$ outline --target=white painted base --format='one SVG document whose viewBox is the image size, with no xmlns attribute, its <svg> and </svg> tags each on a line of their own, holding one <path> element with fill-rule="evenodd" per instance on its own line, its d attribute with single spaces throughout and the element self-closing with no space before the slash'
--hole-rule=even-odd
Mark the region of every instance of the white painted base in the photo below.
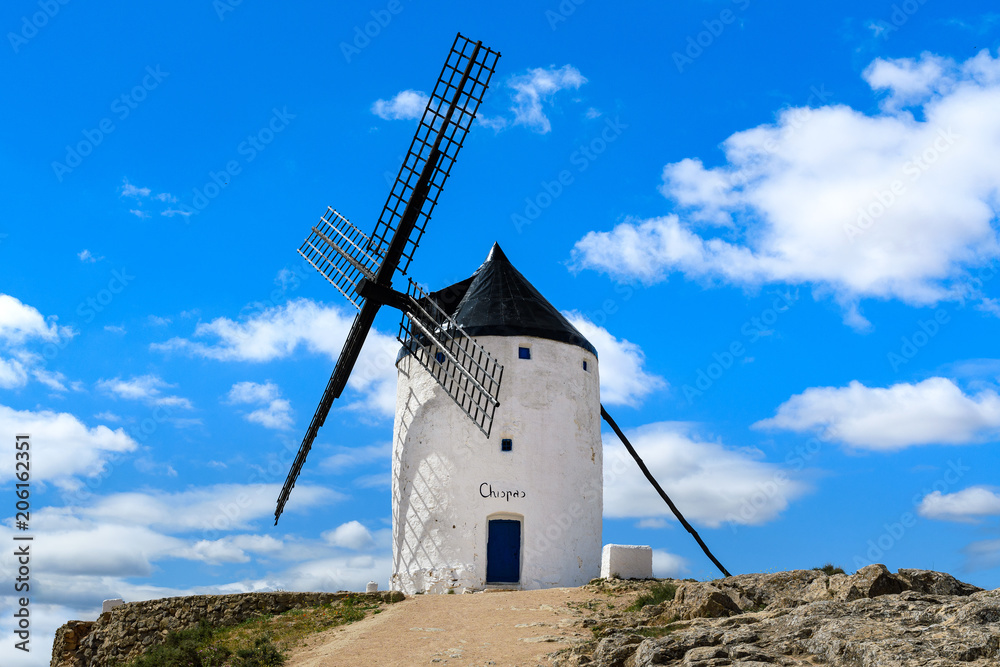
<svg viewBox="0 0 1000 667">
<path fill-rule="evenodd" d="M 114 599 L 104 600 L 102 606 L 102 613 L 108 612 L 115 608 L 124 604 L 124 600 L 120 598 Z"/>
<path fill-rule="evenodd" d="M 650 546 L 623 545 L 607 544 L 602 549 L 601 578 L 607 578 L 616 577 L 622 579 L 647 579 L 653 577 L 652 566 L 652 550 Z"/>
</svg>

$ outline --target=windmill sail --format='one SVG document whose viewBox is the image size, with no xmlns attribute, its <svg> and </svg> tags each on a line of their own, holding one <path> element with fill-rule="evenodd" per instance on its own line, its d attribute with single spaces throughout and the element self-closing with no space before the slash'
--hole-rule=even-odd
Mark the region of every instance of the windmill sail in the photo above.
<svg viewBox="0 0 1000 667">
<path fill-rule="evenodd" d="M 490 435 L 494 413 L 499 404 L 499 389 L 504 368 L 450 316 L 411 280 L 408 293 L 413 303 L 404 313 L 398 336 L 405 349 L 428 371 L 486 436 Z"/>
<path fill-rule="evenodd" d="M 453 44 L 383 210 L 371 236 L 366 236 L 337 212 L 330 208 L 298 251 L 360 310 L 355 319 L 333 372 L 301 444 L 278 498 L 275 514 L 276 525 L 319 430 L 324 423 L 333 402 L 343 391 L 380 307 L 387 302 L 363 297 L 363 286 L 375 295 L 395 295 L 393 305 L 403 305 L 404 299 L 390 288 L 396 271 L 405 274 L 486 91 L 500 54 L 459 34 Z M 469 402 L 464 408 L 474 420 L 488 408 L 473 408 Z M 470 374 L 467 361 L 458 361 L 458 366 Z M 494 400 L 498 388 L 485 390 Z M 487 422 L 479 420 L 480 428 Z"/>
<path fill-rule="evenodd" d="M 332 208 L 328 208 L 326 213 L 312 230 L 312 234 L 304 241 L 298 252 L 305 259 L 360 310 L 364 300 L 357 294 L 356 287 L 361 278 L 373 280 L 381 262 L 381 257 L 370 255 L 371 239 Z"/>
<path fill-rule="evenodd" d="M 441 152 L 429 181 L 425 204 L 421 209 L 411 234 L 407 237 L 398 268 L 402 275 L 406 274 L 411 259 L 453 166 L 488 86 L 500 54 L 458 34 L 426 107 L 417 130 L 372 236 L 372 253 L 384 256 L 397 229 L 423 169 L 435 147 Z"/>
</svg>

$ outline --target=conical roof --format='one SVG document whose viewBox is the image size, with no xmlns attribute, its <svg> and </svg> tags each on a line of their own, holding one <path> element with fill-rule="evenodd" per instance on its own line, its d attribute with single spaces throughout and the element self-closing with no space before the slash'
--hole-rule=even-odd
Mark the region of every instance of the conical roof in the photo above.
<svg viewBox="0 0 1000 667">
<path fill-rule="evenodd" d="M 495 242 L 486 260 L 470 278 L 435 292 L 429 295 L 472 336 L 532 336 L 576 345 L 597 355 L 596 349 L 510 262 L 499 246 Z"/>
</svg>

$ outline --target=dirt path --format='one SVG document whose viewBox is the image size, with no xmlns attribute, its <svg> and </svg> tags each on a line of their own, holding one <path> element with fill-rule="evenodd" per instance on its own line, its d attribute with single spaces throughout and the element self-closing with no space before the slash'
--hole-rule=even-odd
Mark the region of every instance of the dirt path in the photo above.
<svg viewBox="0 0 1000 667">
<path fill-rule="evenodd" d="M 287 667 L 411 667 L 417 665 L 524 667 L 546 664 L 545 655 L 591 636 L 591 631 L 583 626 L 584 612 L 577 607 L 594 599 L 594 594 L 579 588 L 559 588 L 545 590 L 492 592 L 458 595 L 419 595 L 387 607 L 380 613 L 342 628 L 335 628 L 310 638 L 309 645 L 295 650 L 286 664 Z"/>
</svg>

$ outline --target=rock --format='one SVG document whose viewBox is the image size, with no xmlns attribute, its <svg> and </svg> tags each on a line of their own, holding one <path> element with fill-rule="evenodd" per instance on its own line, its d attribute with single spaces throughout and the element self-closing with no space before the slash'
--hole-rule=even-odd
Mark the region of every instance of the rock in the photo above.
<svg viewBox="0 0 1000 667">
<path fill-rule="evenodd" d="M 58 659 L 64 667 L 76 667 L 83 664 L 77 656 L 78 651 L 95 624 L 94 622 L 78 621 L 71 621 L 57 630 L 54 644 L 53 663 Z M 59 647 L 58 657 L 56 653 L 55 646 Z"/>
<path fill-rule="evenodd" d="M 725 593 L 717 587 L 710 584 L 706 585 L 694 585 L 686 584 L 678 587 L 673 602 L 667 607 L 666 615 L 679 619 L 727 617 L 732 615 L 742 613 L 740 607 Z"/>
<path fill-rule="evenodd" d="M 637 645 L 643 642 L 643 637 L 636 635 L 614 635 L 600 640 L 593 656 L 593 664 L 605 667 L 624 667 L 626 659 L 634 653 Z"/>
<path fill-rule="evenodd" d="M 942 595 L 953 595 L 966 596 L 982 590 L 978 587 L 957 580 L 949 574 L 925 570 L 913 569 L 899 569 L 897 575 L 906 585 L 907 589 L 923 593 Z"/>
<path fill-rule="evenodd" d="M 893 575 L 883 565 L 871 565 L 852 575 L 827 575 L 816 570 L 744 575 L 708 582 L 684 582 L 659 619 L 661 628 L 649 628 L 642 614 L 634 613 L 601 620 L 607 636 L 598 643 L 588 664 L 586 647 L 577 647 L 565 655 L 577 660 L 554 664 L 587 664 L 593 667 L 645 667 L 655 665 L 703 667 L 729 666 L 824 665 L 831 667 L 995 667 L 1000 664 L 1000 589 L 986 592 L 943 573 L 904 569 Z M 689 620 L 669 623 L 671 612 Z M 662 636 L 650 631 L 660 629 Z"/>
<path fill-rule="evenodd" d="M 884 565 L 878 564 L 873 564 L 860 569 L 853 575 L 839 580 L 835 589 L 831 588 L 834 592 L 834 599 L 845 601 L 850 601 L 863 598 L 872 598 L 877 596 L 902 592 L 909 589 L 902 579 L 892 575 Z"/>
<path fill-rule="evenodd" d="M 777 608 L 793 607 L 803 603 L 808 597 L 807 592 L 819 582 L 825 592 L 827 576 L 819 570 L 795 570 L 785 572 L 762 574 L 749 574 L 732 577 L 711 582 L 726 592 L 742 611 L 758 611 L 766 607 Z"/>
</svg>

